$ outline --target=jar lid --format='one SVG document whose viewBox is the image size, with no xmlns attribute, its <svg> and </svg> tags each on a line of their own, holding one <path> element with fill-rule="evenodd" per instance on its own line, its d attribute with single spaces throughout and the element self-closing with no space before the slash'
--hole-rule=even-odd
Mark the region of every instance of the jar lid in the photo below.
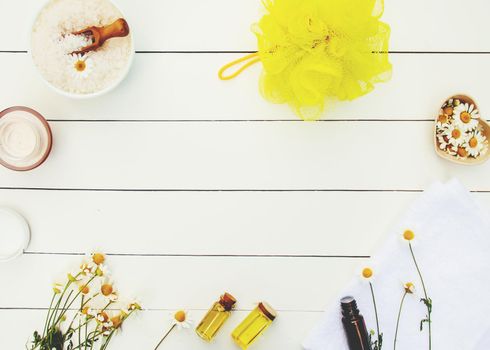
<svg viewBox="0 0 490 350">
<path fill-rule="evenodd" d="M 25 218 L 15 211 L 11 209 L 3 207 L 0 207 L 0 262 L 5 262 L 13 259 L 21 255 L 28 246 L 30 239 L 30 228 Z"/>
<path fill-rule="evenodd" d="M 49 125 L 43 116 L 36 111 L 27 107 L 18 106 L 6 109 L 0 113 L 0 164 L 12 170 L 21 171 L 31 170 L 42 164 L 46 159 L 51 151 L 52 143 L 52 134 Z"/>
<path fill-rule="evenodd" d="M 277 312 L 268 304 L 264 302 L 260 302 L 258 305 L 259 309 L 271 320 L 273 321 L 277 316 Z"/>
<path fill-rule="evenodd" d="M 225 309 L 225 310 L 229 311 L 233 308 L 237 301 L 231 294 L 225 292 L 220 298 L 220 303 Z"/>
</svg>

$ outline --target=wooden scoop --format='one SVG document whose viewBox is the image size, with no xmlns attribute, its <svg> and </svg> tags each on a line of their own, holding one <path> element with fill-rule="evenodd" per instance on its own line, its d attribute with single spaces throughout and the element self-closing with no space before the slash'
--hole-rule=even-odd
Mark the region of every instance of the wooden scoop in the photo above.
<svg viewBox="0 0 490 350">
<path fill-rule="evenodd" d="M 468 165 L 474 165 L 483 163 L 490 158 L 490 149 L 488 149 L 486 153 L 474 158 L 466 157 L 468 158 L 459 158 L 449 154 L 446 152 L 440 149 L 438 139 L 435 135 L 434 140 L 434 145 L 436 153 L 441 157 L 451 162 L 459 164 Z M 445 101 L 446 102 L 451 99 L 458 100 L 462 103 L 467 103 L 470 105 L 474 105 L 475 109 L 479 109 L 476 103 L 470 96 L 459 94 L 461 95 L 455 95 Z M 490 125 L 486 121 L 480 114 L 480 118 L 478 120 L 479 125 L 481 128 L 482 133 L 490 142 Z M 442 108 L 437 116 L 444 115 L 446 111 Z M 434 127 L 434 133 L 436 134 L 436 127 Z M 437 125 L 438 117 L 437 117 L 435 122 Z"/>
<path fill-rule="evenodd" d="M 129 26 L 125 19 L 121 18 L 111 24 L 101 27 L 92 26 L 76 32 L 72 33 L 74 35 L 83 35 L 89 38 L 92 38 L 92 44 L 86 46 L 77 51 L 72 52 L 72 54 L 84 54 L 91 51 L 95 50 L 99 48 L 109 39 L 117 37 L 124 37 L 128 35 L 130 31 Z"/>
</svg>

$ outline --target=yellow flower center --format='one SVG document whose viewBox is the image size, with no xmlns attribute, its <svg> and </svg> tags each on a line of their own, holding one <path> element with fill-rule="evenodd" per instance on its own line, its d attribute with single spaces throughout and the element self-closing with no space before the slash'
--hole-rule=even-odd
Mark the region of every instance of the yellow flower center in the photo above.
<svg viewBox="0 0 490 350">
<path fill-rule="evenodd" d="M 85 61 L 81 60 L 77 60 L 74 65 L 74 68 L 79 72 L 81 72 L 85 71 L 86 67 L 86 65 Z"/>
<path fill-rule="evenodd" d="M 453 115 L 453 108 L 448 106 L 449 107 L 445 107 L 443 110 L 444 114 L 448 116 L 449 116 Z"/>
<path fill-rule="evenodd" d="M 373 270 L 370 268 L 364 268 L 362 272 L 362 276 L 367 279 L 371 278 L 373 275 Z"/>
<path fill-rule="evenodd" d="M 458 129 L 454 129 L 451 133 L 452 137 L 456 139 L 460 137 L 461 137 L 461 131 Z"/>
<path fill-rule="evenodd" d="M 410 282 L 409 282 L 405 284 L 405 291 L 408 293 L 413 294 L 414 284 Z"/>
<path fill-rule="evenodd" d="M 477 147 L 478 143 L 478 141 L 476 137 L 472 137 L 469 141 L 469 145 L 472 149 L 473 148 Z"/>
<path fill-rule="evenodd" d="M 89 293 L 90 289 L 88 286 L 89 285 L 83 285 L 79 287 L 80 292 L 85 295 Z"/>
<path fill-rule="evenodd" d="M 438 120 L 440 122 L 444 124 L 445 123 L 447 123 L 448 119 L 447 115 L 443 114 L 444 115 L 439 115 Z"/>
<path fill-rule="evenodd" d="M 103 284 L 101 287 L 101 291 L 104 296 L 108 296 L 112 294 L 113 290 L 113 289 L 112 285 L 108 284 Z"/>
<path fill-rule="evenodd" d="M 465 157 L 469 154 L 468 153 L 464 148 L 460 147 L 459 147 L 457 152 L 459 156 L 464 157 Z"/>
<path fill-rule="evenodd" d="M 94 253 L 92 257 L 93 262 L 98 265 L 103 264 L 105 260 L 105 256 L 103 254 L 99 253 Z"/>
<path fill-rule="evenodd" d="M 415 237 L 415 236 L 414 232 L 410 230 L 406 230 L 403 234 L 403 238 L 408 241 L 412 241 Z"/>
<path fill-rule="evenodd" d="M 460 114 L 460 118 L 463 123 L 469 123 L 471 120 L 471 115 L 467 112 L 463 112 Z"/>
<path fill-rule="evenodd" d="M 181 323 L 186 321 L 186 313 L 184 311 L 180 310 L 175 313 L 174 317 L 177 322 Z"/>
</svg>

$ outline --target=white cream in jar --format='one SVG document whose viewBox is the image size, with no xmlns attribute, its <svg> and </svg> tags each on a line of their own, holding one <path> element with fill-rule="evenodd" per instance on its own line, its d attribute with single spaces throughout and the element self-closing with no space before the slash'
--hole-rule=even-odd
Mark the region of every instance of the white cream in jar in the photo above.
<svg viewBox="0 0 490 350">
<path fill-rule="evenodd" d="M 10 169 L 20 171 L 31 170 L 42 164 L 49 154 L 52 146 L 52 136 L 50 128 L 47 122 L 38 112 L 26 107 L 12 107 L 0 112 L 0 164 Z"/>
</svg>

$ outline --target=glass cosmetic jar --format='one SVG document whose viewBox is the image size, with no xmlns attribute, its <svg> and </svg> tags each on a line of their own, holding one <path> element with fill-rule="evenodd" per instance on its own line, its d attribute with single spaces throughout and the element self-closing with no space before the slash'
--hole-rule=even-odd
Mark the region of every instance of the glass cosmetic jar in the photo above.
<svg viewBox="0 0 490 350">
<path fill-rule="evenodd" d="M 19 171 L 26 171 L 34 169 L 41 165 L 47 158 L 51 150 L 52 144 L 52 134 L 48 123 L 42 115 L 33 109 L 26 107 L 16 106 L 18 107 L 12 107 L 0 112 L 0 164 L 12 170 Z"/>
</svg>

